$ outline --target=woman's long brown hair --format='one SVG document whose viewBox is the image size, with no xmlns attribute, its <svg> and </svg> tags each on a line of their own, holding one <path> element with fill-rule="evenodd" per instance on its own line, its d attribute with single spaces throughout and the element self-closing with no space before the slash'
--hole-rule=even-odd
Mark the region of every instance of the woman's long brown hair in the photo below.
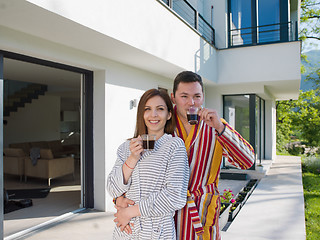
<svg viewBox="0 0 320 240">
<path fill-rule="evenodd" d="M 148 132 L 146 125 L 144 121 L 144 114 L 146 102 L 153 97 L 158 96 L 160 96 L 165 102 L 168 110 L 171 114 L 171 118 L 167 121 L 165 127 L 164 132 L 169 134 L 173 134 L 176 125 L 175 124 L 175 120 L 173 114 L 173 106 L 170 98 L 167 92 L 163 90 L 154 89 L 150 89 L 144 93 L 140 99 L 138 106 L 137 115 L 136 127 L 134 137 L 135 138 L 143 134 L 147 134 Z"/>
</svg>

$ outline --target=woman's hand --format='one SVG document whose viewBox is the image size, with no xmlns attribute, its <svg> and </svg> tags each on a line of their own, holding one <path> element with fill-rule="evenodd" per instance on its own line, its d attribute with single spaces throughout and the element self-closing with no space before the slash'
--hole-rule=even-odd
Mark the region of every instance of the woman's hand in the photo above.
<svg viewBox="0 0 320 240">
<path fill-rule="evenodd" d="M 124 163 L 122 168 L 123 172 L 123 176 L 124 184 L 127 184 L 130 177 L 131 176 L 134 169 L 141 156 L 142 150 L 143 152 L 142 142 L 142 138 L 139 136 L 136 138 L 131 139 L 129 146 L 131 154 L 130 155 Z"/>
<path fill-rule="evenodd" d="M 131 154 L 130 154 L 129 158 L 131 158 L 137 162 L 140 158 L 143 151 L 142 140 L 141 136 L 139 136 L 136 138 L 131 139 L 130 144 L 130 150 Z"/>
</svg>

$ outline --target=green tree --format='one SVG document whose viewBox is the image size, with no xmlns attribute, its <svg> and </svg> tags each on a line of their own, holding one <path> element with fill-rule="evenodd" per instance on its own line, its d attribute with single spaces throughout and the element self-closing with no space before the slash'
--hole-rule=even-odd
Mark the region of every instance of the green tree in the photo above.
<svg viewBox="0 0 320 240">
<path fill-rule="evenodd" d="M 305 142 L 308 146 L 313 147 L 320 146 L 320 95 L 317 95 L 315 90 L 312 90 L 304 92 L 300 91 L 300 94 L 298 100 L 288 101 L 277 101 L 277 152 L 285 152 L 285 146 L 291 141 L 291 137 L 295 137 Z"/>
<path fill-rule="evenodd" d="M 300 19 L 301 23 L 300 30 L 300 40 L 304 41 L 308 39 L 320 40 L 320 26 L 319 22 L 320 16 L 320 1 L 318 0 L 302 0 L 301 3 L 301 15 Z"/>
<path fill-rule="evenodd" d="M 308 74 L 306 77 L 306 81 L 309 81 L 313 83 L 313 88 L 315 89 L 315 93 L 316 95 L 320 95 L 320 68 L 318 64 L 315 68 L 314 66 L 312 73 Z"/>
<path fill-rule="evenodd" d="M 276 106 L 277 119 L 276 124 L 276 146 L 277 152 L 282 153 L 286 152 L 285 146 L 290 142 L 290 137 L 293 133 L 291 124 L 292 120 L 290 112 L 292 111 L 292 101 L 277 101 Z"/>
<path fill-rule="evenodd" d="M 301 92 L 300 93 L 298 100 L 294 101 L 292 105 L 292 110 L 290 113 L 290 117 L 292 120 L 292 129 L 293 129 L 300 134 L 301 138 L 307 142 L 310 147 L 316 147 L 320 145 L 320 96 L 316 94 L 316 90 L 309 90 L 311 91 Z"/>
<path fill-rule="evenodd" d="M 301 0 L 300 30 L 299 35 L 299 39 L 302 40 L 302 52 L 306 48 L 314 45 L 318 45 L 320 41 L 320 0 Z M 305 81 L 313 81 L 314 85 L 319 84 L 319 65 L 312 71 L 318 74 L 310 73 Z M 308 62 L 305 54 L 301 54 L 302 60 Z M 306 71 L 302 65 L 301 68 L 301 72 L 303 73 Z"/>
</svg>

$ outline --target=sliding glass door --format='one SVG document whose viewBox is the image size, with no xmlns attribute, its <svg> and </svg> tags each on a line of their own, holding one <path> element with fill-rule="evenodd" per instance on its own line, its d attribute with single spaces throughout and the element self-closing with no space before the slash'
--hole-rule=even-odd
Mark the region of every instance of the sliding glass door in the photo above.
<svg viewBox="0 0 320 240">
<path fill-rule="evenodd" d="M 3 200 L 3 189 L 15 193 L 9 195 L 12 203 L 18 193 L 24 193 L 23 199 L 33 199 L 33 205 L 21 211 L 17 211 L 6 204 L 4 209 L 1 200 L 1 231 L 3 227 L 3 220 L 6 224 L 1 239 L 34 227 L 43 222 L 44 217 L 52 219 L 68 212 L 80 211 L 84 208 L 90 208 L 94 207 L 93 190 L 93 72 L 71 66 L 4 51 L 0 51 L 0 92 L 1 96 L 0 111 L 1 109 L 0 144 L 1 161 L 0 166 L 0 196 Z M 39 153 L 35 164 L 28 158 L 18 158 L 17 156 L 30 156 L 31 151 L 38 149 Z M 36 200 L 29 194 L 45 192 L 48 194 L 38 195 Z M 17 162 L 22 166 L 20 170 L 12 164 Z M 18 149 L 19 155 L 12 155 L 13 149 Z M 19 222 L 10 221 L 17 216 L 19 217 Z"/>
<path fill-rule="evenodd" d="M 261 160 L 265 158 L 265 152 L 264 148 L 265 142 L 265 121 L 264 100 L 258 96 L 254 94 L 245 94 L 241 95 L 227 95 L 223 96 L 224 114 L 224 119 L 237 131 L 241 134 L 243 138 L 247 140 L 253 147 L 255 151 L 256 155 L 256 163 L 253 167 L 254 170 L 256 164 L 260 164 Z M 224 164 L 227 165 L 226 161 Z"/>
</svg>

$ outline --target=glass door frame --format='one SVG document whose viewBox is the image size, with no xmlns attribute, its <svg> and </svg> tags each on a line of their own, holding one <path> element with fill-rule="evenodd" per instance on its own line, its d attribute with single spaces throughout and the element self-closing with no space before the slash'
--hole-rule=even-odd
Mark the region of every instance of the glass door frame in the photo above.
<svg viewBox="0 0 320 240">
<path fill-rule="evenodd" d="M 226 117 L 225 106 L 225 97 L 235 96 L 239 96 L 248 95 L 249 97 L 249 142 L 253 148 L 256 154 L 256 157 L 254 165 L 249 169 L 251 170 L 255 170 L 257 160 L 259 160 L 259 165 L 261 162 L 261 160 L 265 158 L 265 101 L 257 95 L 255 94 L 231 94 L 227 95 L 223 95 L 223 115 L 224 119 Z M 258 110 L 259 114 L 257 114 L 256 107 L 257 109 L 256 98 L 260 99 L 259 100 L 259 108 Z M 257 130 L 257 126 L 256 121 L 259 121 L 259 125 L 261 126 Z M 259 147 L 256 142 L 258 139 L 259 141 Z M 256 131 L 260 131 L 257 137 Z M 259 151 L 257 156 L 257 150 L 259 150 Z M 263 108 L 261 107 L 262 105 L 263 103 Z M 256 138 L 259 137 L 259 139 Z M 263 120 L 262 118 L 263 115 Z"/>
<path fill-rule="evenodd" d="M 3 71 L 5 70 L 3 66 L 4 60 L 6 58 L 32 63 L 64 70 L 80 73 L 82 77 L 81 82 L 81 101 L 82 105 L 81 108 L 81 128 L 82 132 L 81 135 L 81 160 L 82 164 L 81 173 L 82 177 L 81 188 L 81 204 L 83 208 L 94 208 L 93 175 L 93 135 L 93 72 L 89 70 L 54 62 L 36 58 L 11 52 L 0 50 L 0 94 L 3 99 Z M 3 196 L 3 133 L 3 116 L 1 113 L 0 138 L 1 139 L 0 146 L 1 161 L 0 164 L 0 191 L 1 189 L 0 197 Z M 3 228 L 3 206 L 0 213 L 1 217 L 1 225 Z M 3 113 L 3 105 L 1 100 L 0 109 Z"/>
<path fill-rule="evenodd" d="M 3 173 L 3 101 L 2 99 L 0 102 L 0 113 L 1 111 L 0 118 L 0 145 L 0 200 L 1 198 L 0 205 L 0 239 L 3 239 L 4 225 L 3 226 L 4 216 L 4 201 L 1 199 L 4 199 L 4 187 L 3 180 L 4 182 Z M 3 99 L 4 95 L 3 94 L 3 85 L 4 81 L 3 76 L 3 67 L 4 57 L 2 53 L 0 51 L 0 98 Z"/>
</svg>

